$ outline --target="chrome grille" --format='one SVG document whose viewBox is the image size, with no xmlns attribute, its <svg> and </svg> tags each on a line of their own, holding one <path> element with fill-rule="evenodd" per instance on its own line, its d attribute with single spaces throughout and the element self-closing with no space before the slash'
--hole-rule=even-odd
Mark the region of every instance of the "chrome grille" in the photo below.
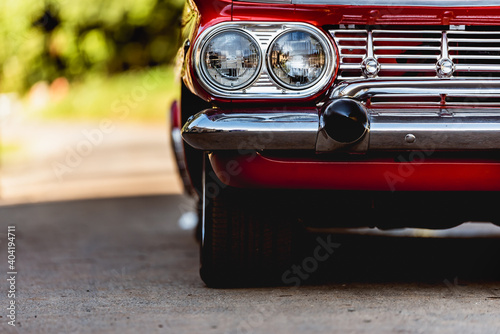
<svg viewBox="0 0 500 334">
<path fill-rule="evenodd" d="M 474 30 L 470 27 L 458 26 L 453 29 L 441 30 L 381 29 L 368 30 L 364 29 L 348 29 L 342 28 L 329 30 L 338 47 L 340 64 L 337 82 L 356 80 L 365 78 L 363 70 L 363 60 L 372 57 L 376 59 L 380 65 L 380 70 L 374 78 L 401 80 L 408 79 L 439 79 L 437 67 L 437 62 L 441 59 L 450 59 L 454 65 L 454 72 L 446 78 L 468 78 L 473 79 L 500 78 L 500 30 L 491 27 Z"/>
<path fill-rule="evenodd" d="M 427 109 L 455 108 L 457 109 L 467 107 L 472 105 L 479 107 L 492 108 L 488 112 L 500 113 L 500 94 L 486 94 L 476 95 L 463 93 L 461 94 L 429 94 L 425 95 L 411 94 L 379 94 L 368 99 L 365 103 L 369 108 L 376 109 L 391 109 L 392 107 L 396 108 L 406 105 L 410 105 L 413 109 L 421 111 Z M 385 112 L 390 112 L 390 110 L 386 110 Z"/>
<path fill-rule="evenodd" d="M 331 30 L 330 32 L 335 40 L 339 55 L 339 72 L 337 78 L 338 80 L 353 79 L 362 77 L 361 63 L 367 55 L 367 44 L 368 32 L 365 30 Z"/>
<path fill-rule="evenodd" d="M 455 77 L 469 77 L 473 76 L 488 77 L 500 77 L 500 31 L 483 31 L 479 32 L 471 31 L 452 31 L 447 33 L 448 37 L 448 46 L 450 57 L 455 63 L 457 68 Z"/>
</svg>

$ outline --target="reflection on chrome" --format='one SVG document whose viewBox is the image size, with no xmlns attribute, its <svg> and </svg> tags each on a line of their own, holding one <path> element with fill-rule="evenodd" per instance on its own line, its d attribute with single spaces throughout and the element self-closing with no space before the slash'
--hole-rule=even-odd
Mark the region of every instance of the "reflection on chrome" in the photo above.
<svg viewBox="0 0 500 334">
<path fill-rule="evenodd" d="M 382 230 L 377 228 L 336 228 L 322 229 L 309 228 L 307 229 L 313 232 L 324 232 L 339 234 L 346 234 L 365 235 L 389 237 L 408 237 L 431 238 L 500 238 L 500 227 L 491 223 L 483 222 L 468 222 L 452 228 L 438 230 L 436 229 L 414 228 L 398 228 L 386 230 Z"/>
<path fill-rule="evenodd" d="M 272 73 L 279 83 L 291 89 L 308 87 L 314 84 L 320 77 L 325 68 L 325 54 L 324 49 L 319 40 L 310 34 L 304 31 L 292 31 L 279 36 L 272 44 L 269 60 Z"/>
<path fill-rule="evenodd" d="M 236 89 L 244 87 L 248 85 L 257 77 L 261 64 L 260 48 L 251 36 L 239 31 L 223 31 L 212 37 L 203 49 L 202 53 L 204 60 L 202 67 L 208 80 L 224 89 Z"/>
</svg>

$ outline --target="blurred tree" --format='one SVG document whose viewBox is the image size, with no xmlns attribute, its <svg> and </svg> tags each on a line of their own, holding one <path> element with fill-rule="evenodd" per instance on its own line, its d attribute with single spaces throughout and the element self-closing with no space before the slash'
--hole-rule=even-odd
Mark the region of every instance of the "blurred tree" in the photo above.
<svg viewBox="0 0 500 334">
<path fill-rule="evenodd" d="M 24 91 L 40 80 L 52 81 L 59 77 L 65 77 L 71 80 L 94 75 L 108 75 L 133 69 L 156 66 L 170 63 L 175 55 L 176 51 L 178 21 L 182 12 L 183 0 L 82 0 L 78 1 L 66 0 L 18 0 L 16 1 L 1 1 L 0 6 L 0 91 Z"/>
</svg>

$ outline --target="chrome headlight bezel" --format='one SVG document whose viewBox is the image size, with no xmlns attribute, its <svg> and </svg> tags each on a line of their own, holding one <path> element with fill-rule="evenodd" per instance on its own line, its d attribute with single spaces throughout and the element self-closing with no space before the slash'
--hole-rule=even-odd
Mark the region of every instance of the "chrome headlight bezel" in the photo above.
<svg viewBox="0 0 500 334">
<path fill-rule="evenodd" d="M 192 63 L 200 85 L 211 95 L 218 98 L 237 99 L 300 99 L 312 96 L 325 89 L 334 79 L 336 67 L 336 52 L 333 43 L 326 34 L 316 27 L 306 23 L 289 22 L 284 23 L 270 22 L 248 22 L 240 21 L 220 23 L 205 30 L 195 42 L 192 57 Z M 224 31 L 233 31 L 234 29 L 252 38 L 260 48 L 260 67 L 252 81 L 245 85 L 231 89 L 212 83 L 204 72 L 203 65 L 203 51 L 208 42 L 215 36 Z M 320 42 L 325 54 L 325 66 L 319 78 L 305 87 L 288 87 L 275 78 L 271 73 L 268 53 L 271 48 L 271 44 L 288 32 L 296 30 L 308 32 Z"/>
</svg>

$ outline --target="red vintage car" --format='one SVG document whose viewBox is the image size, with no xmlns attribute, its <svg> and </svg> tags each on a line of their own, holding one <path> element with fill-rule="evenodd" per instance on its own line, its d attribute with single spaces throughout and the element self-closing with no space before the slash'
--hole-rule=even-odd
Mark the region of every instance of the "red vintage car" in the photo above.
<svg viewBox="0 0 500 334">
<path fill-rule="evenodd" d="M 375 227 L 386 229 L 397 227 L 449 228 L 467 221 L 490 221 L 498 224 L 500 177 L 500 6 L 488 0 L 356 0 L 187 0 L 182 23 L 182 44 L 178 56 L 182 82 L 181 98 L 172 105 L 172 138 L 186 190 L 199 198 L 201 242 L 201 277 L 210 286 L 223 286 L 266 278 L 283 279 L 283 274 L 293 263 L 293 255 L 305 227 Z"/>
</svg>

